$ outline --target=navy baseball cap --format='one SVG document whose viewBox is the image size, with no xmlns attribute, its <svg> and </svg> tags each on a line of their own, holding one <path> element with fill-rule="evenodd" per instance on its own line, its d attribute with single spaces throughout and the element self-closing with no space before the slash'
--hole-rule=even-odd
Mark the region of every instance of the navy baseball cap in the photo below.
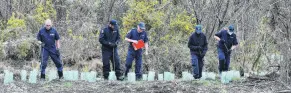
<svg viewBox="0 0 291 93">
<path fill-rule="evenodd" d="M 110 21 L 110 24 L 116 26 L 117 26 L 117 21 L 113 19 L 113 20 Z"/>
<path fill-rule="evenodd" d="M 234 32 L 234 26 L 232 25 L 231 24 L 228 28 L 230 32 Z"/>
<path fill-rule="evenodd" d="M 202 26 L 200 25 L 196 25 L 195 29 L 197 30 L 195 31 L 202 32 Z"/>
<path fill-rule="evenodd" d="M 141 22 L 137 25 L 141 28 L 139 29 L 145 30 L 145 23 Z"/>
</svg>

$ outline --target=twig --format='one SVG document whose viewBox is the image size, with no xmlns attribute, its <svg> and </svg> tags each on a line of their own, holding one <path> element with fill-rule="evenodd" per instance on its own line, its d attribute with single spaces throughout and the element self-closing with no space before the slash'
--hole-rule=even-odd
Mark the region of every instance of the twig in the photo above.
<svg viewBox="0 0 291 93">
<path fill-rule="evenodd" d="M 277 82 L 281 83 L 282 85 L 286 87 L 290 92 L 291 90 L 290 86 L 289 86 L 283 82 L 279 80 Z"/>
</svg>

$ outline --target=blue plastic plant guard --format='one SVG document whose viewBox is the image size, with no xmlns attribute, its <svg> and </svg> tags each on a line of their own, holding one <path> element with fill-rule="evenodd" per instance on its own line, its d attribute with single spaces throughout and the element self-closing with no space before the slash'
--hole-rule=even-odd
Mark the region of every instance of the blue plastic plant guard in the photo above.
<svg viewBox="0 0 291 93">
<path fill-rule="evenodd" d="M 37 75 L 38 71 L 36 69 L 32 69 L 34 70 L 30 71 L 29 82 L 30 83 L 36 83 L 37 81 Z"/>
<path fill-rule="evenodd" d="M 75 81 L 79 79 L 79 72 L 77 70 L 73 70 L 72 73 L 72 80 Z"/>
<path fill-rule="evenodd" d="M 186 81 L 190 80 L 194 80 L 194 78 L 191 73 L 187 72 L 182 72 L 182 80 Z"/>
<path fill-rule="evenodd" d="M 233 76 L 234 79 L 240 79 L 240 72 L 238 71 L 234 71 Z"/>
<path fill-rule="evenodd" d="M 57 79 L 57 71 L 55 70 L 50 70 L 48 75 L 49 79 L 49 81 L 51 81 L 55 79 Z"/>
<path fill-rule="evenodd" d="M 148 79 L 147 80 L 148 76 L 147 74 L 143 74 L 142 78 L 143 76 L 143 81 L 147 81 Z"/>
<path fill-rule="evenodd" d="M 90 82 L 96 82 L 97 79 L 96 78 L 97 72 L 91 71 L 91 72 L 87 74 L 87 81 Z"/>
<path fill-rule="evenodd" d="M 225 78 L 228 82 L 231 81 L 232 81 L 233 77 L 234 71 L 227 71 Z"/>
<path fill-rule="evenodd" d="M 175 74 L 173 73 L 171 73 L 170 80 L 174 80 L 175 78 Z"/>
<path fill-rule="evenodd" d="M 87 76 L 89 75 L 86 75 L 90 73 L 88 72 L 81 72 L 81 80 L 87 80 Z"/>
<path fill-rule="evenodd" d="M 188 79 L 187 76 L 188 72 L 182 72 L 182 80 L 186 81 Z"/>
<path fill-rule="evenodd" d="M 128 75 L 128 81 L 131 82 L 135 82 L 136 80 L 136 76 L 134 72 L 129 72 Z"/>
<path fill-rule="evenodd" d="M 202 72 L 202 75 L 201 80 L 204 80 L 208 77 L 207 72 Z"/>
<path fill-rule="evenodd" d="M 4 84 L 8 84 L 12 82 L 13 82 L 13 73 L 7 70 L 4 70 L 4 75 L 5 73 L 4 80 Z"/>
<path fill-rule="evenodd" d="M 21 81 L 26 81 L 27 79 L 27 71 L 25 70 L 21 70 Z"/>
<path fill-rule="evenodd" d="M 221 77 L 220 75 L 221 83 L 226 84 L 230 82 L 226 79 L 227 72 L 221 72 Z"/>
<path fill-rule="evenodd" d="M 164 80 L 163 75 L 164 74 L 158 74 L 158 79 L 159 81 L 163 81 Z"/>
<path fill-rule="evenodd" d="M 175 75 L 172 73 L 168 72 L 164 72 L 164 79 L 165 81 L 169 81 L 174 80 Z"/>
<path fill-rule="evenodd" d="M 154 81 L 155 73 L 156 72 L 150 71 L 149 70 L 148 77 L 148 81 Z"/>
<path fill-rule="evenodd" d="M 171 77 L 171 73 L 169 72 L 164 72 L 164 76 L 163 77 L 165 81 L 169 81 Z"/>
<path fill-rule="evenodd" d="M 63 71 L 63 75 L 65 80 L 71 80 L 70 71 Z"/>
<path fill-rule="evenodd" d="M 214 80 L 215 80 L 216 74 L 214 72 L 210 72 L 208 73 L 207 74 L 207 79 Z"/>
<path fill-rule="evenodd" d="M 115 73 L 115 71 L 111 71 L 110 73 L 109 71 L 109 75 L 108 79 L 111 80 L 116 80 L 117 79 Z"/>
</svg>

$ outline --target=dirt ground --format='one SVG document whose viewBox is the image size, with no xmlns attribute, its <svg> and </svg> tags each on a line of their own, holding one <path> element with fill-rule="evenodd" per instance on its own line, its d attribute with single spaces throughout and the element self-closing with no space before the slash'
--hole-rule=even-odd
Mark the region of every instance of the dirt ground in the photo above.
<svg viewBox="0 0 291 93">
<path fill-rule="evenodd" d="M 50 82 L 32 84 L 18 80 L 16 80 L 12 83 L 5 85 L 3 83 L 3 78 L 0 79 L 1 82 L 0 87 L 1 88 L 0 93 L 9 93 L 13 92 L 22 93 L 47 93 L 45 92 L 54 93 L 263 93 L 284 92 L 288 93 L 291 92 L 288 88 L 281 83 L 275 80 L 261 79 L 253 79 L 247 78 L 232 82 L 228 84 L 223 84 L 218 80 L 203 80 L 183 81 L 179 80 L 169 81 L 140 81 L 132 83 L 133 82 L 119 81 L 107 81 L 101 80 L 96 82 L 78 81 L 64 81 L 54 80 Z"/>
</svg>

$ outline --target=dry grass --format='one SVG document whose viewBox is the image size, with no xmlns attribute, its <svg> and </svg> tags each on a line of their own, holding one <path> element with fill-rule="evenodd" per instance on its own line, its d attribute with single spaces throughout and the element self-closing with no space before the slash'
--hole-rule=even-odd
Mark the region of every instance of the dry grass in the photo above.
<svg viewBox="0 0 291 93">
<path fill-rule="evenodd" d="M 182 81 L 178 80 L 170 81 L 152 81 L 150 82 L 146 81 L 142 81 L 133 83 L 116 81 L 99 81 L 92 83 L 81 81 L 64 81 L 60 82 L 56 80 L 42 84 L 41 83 L 33 84 L 17 81 L 13 83 L 6 85 L 1 84 L 0 86 L 1 90 L 0 91 L 1 93 L 14 92 L 24 92 L 35 93 L 52 92 L 57 93 L 55 92 L 69 93 L 73 92 L 80 93 L 118 93 L 193 93 L 193 92 L 197 93 L 201 92 L 206 93 L 211 93 L 215 92 L 224 93 L 253 93 L 262 92 L 266 93 L 284 91 L 288 91 L 288 88 L 276 81 L 268 80 L 252 80 L 247 79 L 239 81 L 233 82 L 229 84 L 222 84 L 218 81 Z"/>
</svg>

